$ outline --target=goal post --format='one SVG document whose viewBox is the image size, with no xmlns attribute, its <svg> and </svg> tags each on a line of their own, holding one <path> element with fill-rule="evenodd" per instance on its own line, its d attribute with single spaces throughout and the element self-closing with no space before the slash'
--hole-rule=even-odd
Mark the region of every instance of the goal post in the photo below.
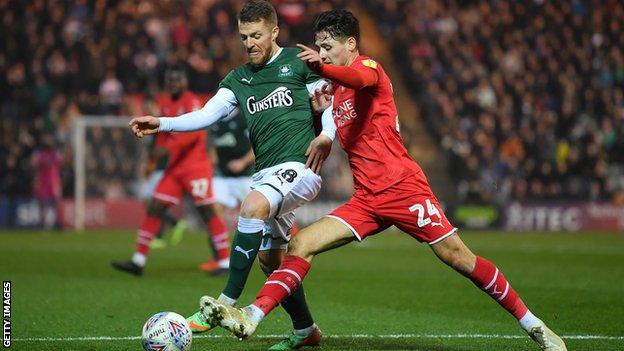
<svg viewBox="0 0 624 351">
<path fill-rule="evenodd" d="M 103 130 L 118 129 L 129 136 L 122 139 L 126 144 L 133 143 L 134 136 L 130 132 L 128 128 L 129 117 L 84 115 L 79 117 L 74 120 L 72 130 L 73 136 L 72 141 L 74 153 L 74 202 L 73 223 L 74 229 L 80 231 L 85 229 L 85 213 L 87 193 L 87 156 L 95 157 L 95 155 L 87 155 L 88 151 L 93 149 L 88 143 L 87 138 L 90 136 L 88 132 L 90 128 L 97 128 Z M 136 155 L 125 155 L 127 162 L 136 162 L 135 167 L 138 167 L 140 158 Z M 137 152 L 143 149 L 142 142 L 134 141 Z M 115 152 L 119 152 L 116 148 Z"/>
</svg>

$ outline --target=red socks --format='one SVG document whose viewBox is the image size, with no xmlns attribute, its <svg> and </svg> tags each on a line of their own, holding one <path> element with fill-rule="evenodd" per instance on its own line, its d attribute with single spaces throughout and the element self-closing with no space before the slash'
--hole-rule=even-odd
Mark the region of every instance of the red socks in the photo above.
<svg viewBox="0 0 624 351">
<path fill-rule="evenodd" d="M 253 304 L 260 309 L 267 315 L 289 295 L 299 287 L 310 268 L 310 263 L 300 257 L 288 255 L 284 257 L 280 267 L 271 274 L 258 294 Z M 503 275 L 493 263 L 481 257 L 477 257 L 475 267 L 470 277 L 473 282 L 480 288 L 486 292 L 510 313 L 519 320 L 526 314 L 528 310 L 524 303 Z"/>
<path fill-rule="evenodd" d="M 287 255 L 283 259 L 279 269 L 275 270 L 268 278 L 264 285 L 259 292 L 253 304 L 262 310 L 266 315 L 278 305 L 289 295 L 293 292 L 298 289 L 309 270 L 311 265 L 307 261 L 300 257 L 296 256 Z"/>
<path fill-rule="evenodd" d="M 162 220 L 157 217 L 147 216 L 143 221 L 137 233 L 136 244 L 135 252 L 146 256 L 149 252 L 150 246 L 151 241 L 162 225 Z"/>
<path fill-rule="evenodd" d="M 528 310 L 524 303 L 499 270 L 493 263 L 481 257 L 477 257 L 475 267 L 470 277 L 474 284 L 486 292 L 510 313 L 519 320 L 525 315 Z"/>
<path fill-rule="evenodd" d="M 207 221 L 206 225 L 210 233 L 213 246 L 216 252 L 216 260 L 224 260 L 229 258 L 230 250 L 229 237 L 227 228 L 225 223 L 223 219 L 219 216 L 214 216 L 209 220 Z"/>
</svg>

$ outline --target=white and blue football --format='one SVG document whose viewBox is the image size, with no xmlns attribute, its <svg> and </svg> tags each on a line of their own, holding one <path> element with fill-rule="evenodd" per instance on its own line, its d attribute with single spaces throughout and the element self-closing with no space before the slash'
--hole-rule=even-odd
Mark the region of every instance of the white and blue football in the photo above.
<svg viewBox="0 0 624 351">
<path fill-rule="evenodd" d="M 143 327 L 142 334 L 142 344 L 145 351 L 186 351 L 190 350 L 192 341 L 192 334 L 184 317 L 174 312 L 159 312 L 148 319 Z"/>
</svg>

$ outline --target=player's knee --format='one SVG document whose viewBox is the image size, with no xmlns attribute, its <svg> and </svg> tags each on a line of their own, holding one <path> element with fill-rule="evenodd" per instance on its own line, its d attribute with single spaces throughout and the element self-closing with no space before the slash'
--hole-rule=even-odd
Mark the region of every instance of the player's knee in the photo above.
<svg viewBox="0 0 624 351">
<path fill-rule="evenodd" d="M 267 200 L 260 193 L 256 194 L 252 192 L 244 201 L 241 206 L 240 212 L 240 216 L 244 218 L 250 218 L 266 220 L 268 218 L 270 210 L 270 206 Z"/>
<path fill-rule="evenodd" d="M 469 255 L 469 251 L 464 250 L 460 247 L 453 247 L 448 249 L 441 258 L 446 264 L 450 266 L 457 271 L 463 274 L 470 274 L 474 265 L 471 259 L 471 255 Z"/>
<path fill-rule="evenodd" d="M 293 238 L 289 243 L 288 250 L 288 255 L 298 256 L 300 257 L 307 258 L 314 255 L 310 247 L 306 242 L 305 236 L 301 236 L 299 234 Z"/>
<path fill-rule="evenodd" d="M 214 210 L 213 209 L 213 205 L 202 205 L 197 207 L 197 209 L 204 222 L 207 221 L 212 218 L 216 214 Z"/>
<path fill-rule="evenodd" d="M 278 264 L 277 266 L 273 264 L 272 263 L 265 260 L 259 260 L 259 264 L 262 271 L 266 276 L 268 276 L 275 270 L 280 266 Z"/>
<path fill-rule="evenodd" d="M 168 204 L 158 200 L 152 199 L 149 203 L 147 207 L 147 212 L 148 216 L 154 217 L 158 217 L 162 216 L 165 212 L 168 206 Z"/>
<path fill-rule="evenodd" d="M 242 206 L 240 212 L 240 216 L 244 218 L 253 219 L 257 219 L 266 220 L 269 214 L 269 210 L 260 205 L 256 204 L 247 204 L 246 206 Z"/>
<path fill-rule="evenodd" d="M 261 269 L 266 276 L 270 275 L 274 270 L 278 269 L 281 263 L 281 258 L 280 258 L 265 254 L 262 252 L 259 253 L 258 258 L 259 265 Z"/>
</svg>

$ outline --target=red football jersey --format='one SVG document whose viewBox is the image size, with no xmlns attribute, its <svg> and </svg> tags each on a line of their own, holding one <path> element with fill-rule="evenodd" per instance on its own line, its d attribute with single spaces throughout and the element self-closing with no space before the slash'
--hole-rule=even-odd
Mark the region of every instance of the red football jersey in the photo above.
<svg viewBox="0 0 624 351">
<path fill-rule="evenodd" d="M 156 139 L 157 145 L 161 145 L 167 148 L 169 152 L 169 157 L 167 169 L 174 167 L 182 167 L 186 165 L 194 165 L 204 162 L 211 164 L 207 151 L 207 147 L 206 142 L 207 134 L 206 130 L 191 132 L 182 132 L 178 133 L 174 132 L 158 133 L 163 135 Z M 198 98 L 192 93 L 187 91 L 180 96 L 177 100 L 173 100 L 170 94 L 166 94 L 156 101 L 160 109 L 161 115 L 175 117 L 201 108 L 201 104 Z"/>
<path fill-rule="evenodd" d="M 377 75 L 376 84 L 357 90 L 352 89 L 339 85 L 335 86 L 333 101 L 333 115 L 337 128 L 337 134 L 341 145 L 348 155 L 350 165 L 354 178 L 355 190 L 364 190 L 375 193 L 383 190 L 409 176 L 418 178 L 427 184 L 425 176 L 420 167 L 409 155 L 404 145 L 399 132 L 397 111 L 393 97 L 393 92 L 390 80 L 379 63 L 365 56 L 358 56 L 350 67 L 359 70 L 374 70 Z"/>
</svg>

